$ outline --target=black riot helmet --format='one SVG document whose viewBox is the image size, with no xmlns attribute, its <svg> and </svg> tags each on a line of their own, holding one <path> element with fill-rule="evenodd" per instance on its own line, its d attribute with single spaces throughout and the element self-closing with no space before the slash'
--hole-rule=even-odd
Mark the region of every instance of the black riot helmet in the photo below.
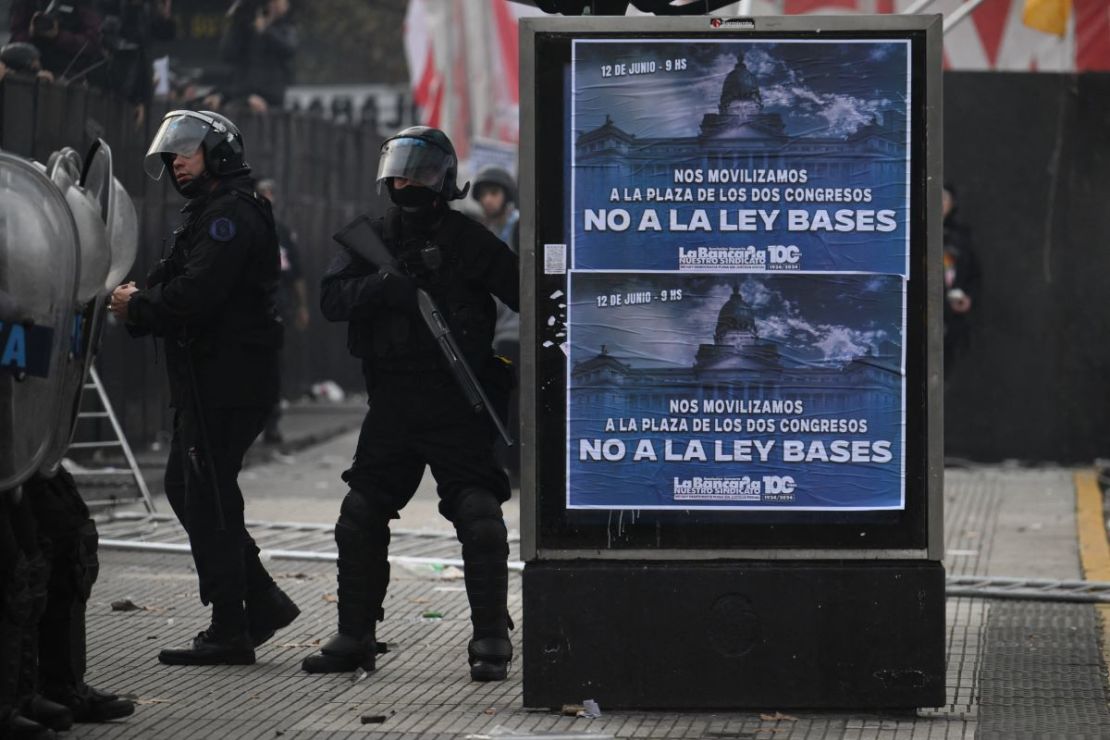
<svg viewBox="0 0 1110 740">
<path fill-rule="evenodd" d="M 465 197 L 469 188 L 469 182 L 460 190 L 457 183 L 458 162 L 454 147 L 445 133 L 438 129 L 424 126 L 413 126 L 404 129 L 385 141 L 381 149 L 377 179 L 379 191 L 383 183 L 391 187 L 393 178 L 397 177 L 406 179 L 441 196 L 446 201 Z"/>
<path fill-rule="evenodd" d="M 484 188 L 491 186 L 498 186 L 505 192 L 505 202 L 516 202 L 516 182 L 510 173 L 504 169 L 496 166 L 486 166 L 479 171 L 472 184 L 472 197 L 476 200 L 480 200 Z"/>
<path fill-rule="evenodd" d="M 244 149 L 242 136 L 235 124 L 221 114 L 209 111 L 176 110 L 167 113 L 149 148 L 144 160 L 144 169 L 152 179 L 159 180 L 166 169 L 171 168 L 175 156 L 179 154 L 188 156 L 200 149 L 204 151 L 205 174 L 181 187 L 174 179 L 174 185 L 185 197 L 193 197 L 199 193 L 203 182 L 212 178 L 221 179 L 249 173 L 250 169 L 244 158 Z"/>
</svg>

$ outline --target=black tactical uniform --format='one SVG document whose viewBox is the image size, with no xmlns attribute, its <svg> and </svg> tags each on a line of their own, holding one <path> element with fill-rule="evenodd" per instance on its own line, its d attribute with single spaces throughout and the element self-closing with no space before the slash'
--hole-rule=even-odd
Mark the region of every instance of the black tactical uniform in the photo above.
<svg viewBox="0 0 1110 740">
<path fill-rule="evenodd" d="M 133 703 L 90 687 L 83 681 L 86 667 L 85 611 L 87 601 L 99 571 L 97 555 L 98 539 L 96 528 L 70 474 L 62 467 L 52 479 L 36 473 L 22 487 L 21 497 L 10 491 L 0 493 L 0 737 L 52 737 L 27 722 L 27 718 L 55 730 L 66 730 L 75 722 L 98 722 L 125 717 L 134 711 Z"/>
<path fill-rule="evenodd" d="M 18 491 L 0 492 L 0 737 L 53 737 L 53 733 L 39 722 L 45 720 L 28 705 L 36 693 L 38 625 L 45 608 L 49 575 L 49 562 L 43 552 L 37 534 L 37 523 L 29 500 Z M 58 728 L 62 729 L 68 726 L 64 721 Z"/>
<path fill-rule="evenodd" d="M 269 202 L 253 193 L 242 156 L 242 144 L 232 123 L 218 114 L 173 112 L 162 125 L 192 127 L 199 114 L 209 131 L 201 132 L 207 170 L 198 187 L 180 188 L 190 199 L 184 209 L 185 221 L 175 232 L 171 252 L 150 275 L 147 288 L 132 295 L 128 305 L 128 323 L 163 338 L 174 414 L 174 432 L 165 477 L 166 496 L 190 537 L 203 603 L 213 605 L 213 625 L 195 639 L 192 650 L 163 650 L 159 659 L 170 664 L 254 663 L 253 648 L 293 620 L 300 611 L 275 584 L 259 560 L 259 550 L 245 528 L 243 496 L 236 482 L 245 452 L 262 430 L 279 390 L 278 354 L 283 331 L 275 310 L 274 295 L 279 273 L 278 247 Z M 148 156 L 171 159 L 176 147 L 195 150 L 197 130 L 174 141 L 171 134 L 157 136 Z M 226 149 L 235 140 L 237 150 Z"/>
<path fill-rule="evenodd" d="M 22 349 L 6 359 L 0 378 L 0 415 L 4 420 L 0 458 L 6 490 L 0 490 L 0 738 L 50 739 L 76 722 L 97 722 L 124 717 L 135 711 L 133 702 L 93 689 L 84 682 L 86 663 L 85 611 L 90 591 L 98 573 L 96 528 L 74 482 L 60 463 L 73 431 L 82 384 L 98 340 L 98 305 L 105 291 L 103 279 L 79 283 L 81 263 L 94 265 L 108 253 L 104 233 L 126 239 L 128 230 L 78 218 L 78 229 L 38 231 L 39 238 L 5 244 L 5 290 L 0 290 L 0 316 L 6 324 L 28 324 Z M 9 155 L 2 155 L 3 178 L 15 197 L 0 200 L 0 219 L 11 229 L 11 224 L 53 224 L 83 212 L 79 198 L 62 212 L 54 207 L 46 191 L 22 179 L 19 171 L 28 165 Z M 110 159 L 90 180 L 90 187 L 112 186 Z M 109 152 L 104 142 L 96 142 L 84 164 L 106 163 L 98 154 Z M 51 156 L 52 166 L 67 168 L 72 163 Z M 36 347 L 35 331 L 45 331 L 48 338 Z M 55 180 L 60 192 L 69 195 L 76 192 Z M 89 247 L 75 262 L 79 241 Z M 125 255 L 111 269 L 131 264 Z M 34 177 L 49 181 L 45 169 Z M 72 324 L 74 333 L 57 331 Z M 123 194 L 120 208 L 131 204 Z M 10 260 L 12 249 L 22 259 Z M 39 382 L 23 382 L 36 374 Z"/>
<path fill-rule="evenodd" d="M 344 248 L 336 257 L 322 280 L 321 307 L 328 320 L 349 322 L 349 349 L 361 361 L 370 399 L 352 467 L 342 475 L 351 488 L 342 505 L 335 532 L 338 549 L 338 635 L 302 664 L 309 673 L 373 669 L 376 643 L 375 622 L 385 616 L 382 609 L 389 578 L 389 523 L 413 496 L 428 465 L 437 482 L 441 513 L 453 523 L 462 547 L 474 635 L 469 648 L 473 677 L 478 680 L 504 679 L 511 654 L 507 606 L 507 534 L 500 506 L 510 495 L 508 479 L 496 463 L 493 450 L 494 426 L 485 414 L 479 415 L 467 404 L 432 335 L 417 311 L 415 287 L 426 289 L 445 316 L 459 347 L 502 419 L 513 380 L 511 367 L 491 351 L 496 312 L 493 295 L 516 311 L 519 291 L 518 260 L 505 244 L 475 221 L 446 207 L 446 200 L 466 194 L 456 187 L 454 152 L 447 137 L 435 129 L 413 126 L 384 145 L 378 181 L 385 180 L 396 204 L 371 225 L 400 265 L 400 270 L 379 269 Z M 387 163 L 396 146 L 403 150 L 393 162 L 401 168 L 392 171 Z M 394 177 L 413 182 L 407 187 L 395 188 Z"/>
</svg>

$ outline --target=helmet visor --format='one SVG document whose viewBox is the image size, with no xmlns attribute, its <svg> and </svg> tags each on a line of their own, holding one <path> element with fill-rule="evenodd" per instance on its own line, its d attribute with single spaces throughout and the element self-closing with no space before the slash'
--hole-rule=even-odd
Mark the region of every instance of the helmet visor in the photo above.
<svg viewBox="0 0 1110 740">
<path fill-rule="evenodd" d="M 209 121 L 190 111 L 174 111 L 166 115 L 144 158 L 144 170 L 153 180 L 159 180 L 165 169 L 164 155 L 180 155 L 190 156 L 197 151 L 211 127 Z"/>
<path fill-rule="evenodd" d="M 382 147 L 377 178 L 379 185 L 387 178 L 404 178 L 417 185 L 425 187 L 437 192 L 442 190 L 448 170 L 454 163 L 454 157 L 432 143 L 416 138 L 398 138 L 386 142 Z"/>
</svg>

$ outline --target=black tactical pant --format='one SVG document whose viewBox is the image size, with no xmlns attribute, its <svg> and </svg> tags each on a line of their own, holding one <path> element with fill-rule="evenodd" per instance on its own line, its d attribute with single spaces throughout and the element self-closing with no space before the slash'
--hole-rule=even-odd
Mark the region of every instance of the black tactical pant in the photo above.
<svg viewBox="0 0 1110 740">
<path fill-rule="evenodd" d="M 494 459 L 492 422 L 468 408 L 454 379 L 448 375 L 430 374 L 380 378 L 371 393 L 370 408 L 362 427 L 353 466 L 342 475 L 352 489 L 343 503 L 335 531 L 338 550 L 339 632 L 354 637 L 374 636 L 374 622 L 384 616 L 382 609 L 389 578 L 388 545 L 390 540 L 389 523 L 412 498 L 428 466 L 436 480 L 441 513 L 453 523 L 462 546 L 467 589 L 476 636 L 507 636 L 507 533 L 499 506 L 510 497 L 509 481 Z M 503 414 L 505 397 L 494 393 L 495 401 Z"/>
<path fill-rule="evenodd" d="M 24 699 L 28 698 L 35 688 L 37 668 L 37 625 L 45 604 L 48 567 L 38 543 L 36 523 L 27 496 L 17 501 L 11 491 L 0 491 L 0 735 L 4 734 L 8 721 Z"/>
<path fill-rule="evenodd" d="M 201 444 L 201 431 L 191 410 L 179 410 L 175 413 L 174 430 L 165 476 L 165 491 L 172 509 L 188 533 L 198 576 L 202 603 L 213 603 L 217 609 L 231 607 L 233 617 L 248 595 L 263 593 L 274 583 L 259 559 L 259 549 L 247 531 L 244 522 L 244 500 L 237 481 L 245 453 L 264 427 L 270 409 L 265 407 L 208 409 L 204 418 L 208 450 Z"/>
<path fill-rule="evenodd" d="M 85 607 L 99 571 L 96 528 L 70 474 L 61 468 L 53 479 L 35 475 L 23 485 L 22 497 L 17 503 L 10 492 L 0 492 L 0 725 L 5 711 L 35 692 L 66 704 L 88 693 L 83 680 L 86 668 Z"/>
<path fill-rule="evenodd" d="M 379 377 L 370 395 L 370 407 L 362 426 L 352 467 L 342 475 L 352 489 L 374 497 L 380 505 L 397 513 L 409 502 L 420 484 L 426 465 L 431 468 L 440 498 L 440 512 L 451 521 L 456 496 L 465 488 L 479 488 L 491 492 L 499 503 L 510 498 L 510 483 L 495 459 L 493 442 L 495 431 L 485 412 L 476 415 L 468 406 L 454 378 L 443 372 Z M 507 405 L 507 393 L 489 392 L 503 420 Z"/>
<path fill-rule="evenodd" d="M 40 691 L 50 698 L 68 704 L 88 693 L 83 680 L 86 669 L 86 605 L 99 572 L 97 529 L 71 475 L 61 468 L 53 479 L 34 477 L 23 488 L 35 514 L 41 548 L 49 568 L 45 607 L 38 625 L 38 650 Z"/>
</svg>

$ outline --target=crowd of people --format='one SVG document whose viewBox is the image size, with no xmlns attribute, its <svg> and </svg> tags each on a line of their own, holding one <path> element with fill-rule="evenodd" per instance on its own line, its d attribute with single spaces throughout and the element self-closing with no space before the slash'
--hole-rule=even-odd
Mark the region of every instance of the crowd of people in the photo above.
<svg viewBox="0 0 1110 740">
<path fill-rule="evenodd" d="M 157 44 L 175 39 L 178 31 L 171 0 L 70 0 L 64 4 L 54 0 L 12 0 L 9 19 L 10 41 L 0 49 L 0 78 L 9 73 L 35 75 L 44 80 L 67 84 L 84 84 L 109 91 L 132 105 L 137 125 L 143 122 L 152 99 L 160 94 L 179 107 L 225 110 L 247 109 L 260 113 L 282 107 L 286 90 L 293 80 L 293 62 L 298 49 L 297 29 L 291 17 L 289 0 L 232 0 L 227 11 L 218 60 L 208 70 L 179 70 L 171 64 L 154 64 L 153 52 Z"/>
</svg>

